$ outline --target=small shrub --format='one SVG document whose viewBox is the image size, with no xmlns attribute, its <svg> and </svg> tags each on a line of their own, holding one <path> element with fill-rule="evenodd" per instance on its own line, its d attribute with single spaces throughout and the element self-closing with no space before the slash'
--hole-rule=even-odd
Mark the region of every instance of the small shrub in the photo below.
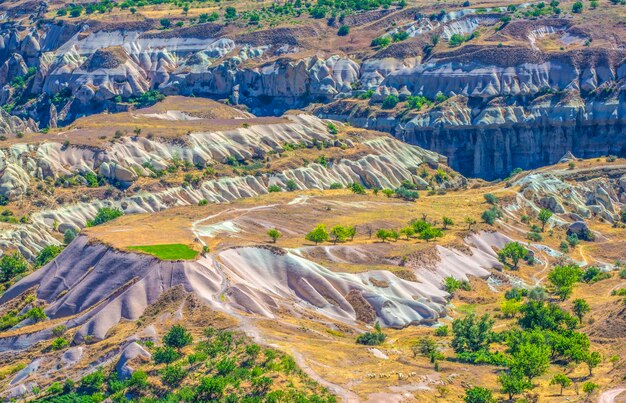
<svg viewBox="0 0 626 403">
<path fill-rule="evenodd" d="M 398 96 L 394 95 L 387 95 L 389 96 L 385 97 L 382 103 L 382 108 L 385 109 L 392 109 L 398 104 L 400 100 L 399 100 Z"/>
<path fill-rule="evenodd" d="M 434 335 L 438 337 L 445 337 L 449 335 L 449 329 L 448 325 L 442 325 L 442 326 L 435 328 Z"/>
</svg>

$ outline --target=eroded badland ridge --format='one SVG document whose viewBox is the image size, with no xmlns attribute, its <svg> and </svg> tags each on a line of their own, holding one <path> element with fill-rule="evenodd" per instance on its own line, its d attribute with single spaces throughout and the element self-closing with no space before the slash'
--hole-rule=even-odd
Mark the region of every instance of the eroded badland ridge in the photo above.
<svg viewBox="0 0 626 403">
<path fill-rule="evenodd" d="M 416 1 L 129 1 L 121 2 L 2 2 L 0 11 L 0 398 L 9 401 L 79 402 L 124 401 L 207 402 L 370 402 L 621 401 L 626 393 L 626 253 L 625 6 L 618 1 L 431 3 Z"/>
</svg>

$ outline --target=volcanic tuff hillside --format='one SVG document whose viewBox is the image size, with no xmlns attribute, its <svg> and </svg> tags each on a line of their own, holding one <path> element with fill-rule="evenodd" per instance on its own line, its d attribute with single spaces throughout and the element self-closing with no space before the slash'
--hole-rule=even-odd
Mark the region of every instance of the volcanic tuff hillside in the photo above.
<svg viewBox="0 0 626 403">
<path fill-rule="evenodd" d="M 626 161 L 600 162 L 591 160 L 516 175 L 505 188 L 504 184 L 426 194 L 413 202 L 370 192 L 360 195 L 346 189 L 276 192 L 220 204 L 174 207 L 155 214 L 127 214 L 110 223 L 86 229 L 51 262 L 14 284 L 0 298 L 5 318 L 10 308 L 26 312 L 33 307 L 44 308 L 45 320 L 27 319 L 0 334 L 0 355 L 8 367 L 3 385 L 5 396 L 30 396 L 31 391 L 69 378 L 80 379 L 101 366 L 122 379 L 137 370 L 147 371 L 150 386 L 141 392 L 131 383 L 126 391 L 132 395 L 163 396 L 163 387 L 156 386 L 163 369 L 150 358 L 169 324 L 181 321 L 198 337 L 207 322 L 243 330 L 256 341 L 291 353 L 306 372 L 340 399 L 390 401 L 401 398 L 433 402 L 446 392 L 446 401 L 455 401 L 471 385 L 494 385 L 499 369 L 489 366 L 471 367 L 454 359 L 448 347 L 436 372 L 425 357 L 411 356 L 411 342 L 433 330 L 418 325 L 445 324 L 465 312 L 490 313 L 498 319 L 496 328 L 514 326 L 516 320 L 500 314 L 503 291 L 543 285 L 551 264 L 570 261 L 601 268 L 609 274 L 599 282 L 577 285 L 574 298 L 586 298 L 594 308 L 580 331 L 590 335 L 593 348 L 607 357 L 623 352 L 625 324 L 619 313 L 624 303 L 610 292 L 625 285 L 615 271 L 623 257 L 625 231 L 614 212 L 624 209 L 626 198 Z M 442 213 L 454 222 L 433 243 L 408 236 L 391 242 L 375 240 L 377 228 L 402 228 L 413 217 L 440 227 Z M 303 239 L 306 232 L 319 223 L 327 225 L 357 225 L 354 239 L 316 245 Z M 515 239 L 520 240 L 534 255 L 534 264 L 523 263 L 517 272 L 506 268 L 496 252 Z M 463 220 L 491 207 L 482 195 L 488 192 L 497 198 L 503 215 L 494 225 L 475 223 L 469 231 Z M 625 374 L 621 358 L 616 365 L 607 361 L 594 370 L 594 380 L 610 391 Z M 378 347 L 357 346 L 353 338 L 376 322 L 382 325 L 389 341 Z M 595 242 L 584 241 L 566 252 L 559 245 L 576 225 L 583 219 Z M 537 212 L 544 205 L 556 212 L 541 240 L 523 241 L 529 229 L 536 232 Z M 158 257 L 169 244 L 187 245 L 196 257 L 173 261 Z M 556 401 L 546 374 L 535 381 L 534 395 L 541 401 Z M 447 292 L 440 284 L 449 277 L 470 282 L 472 291 Z M 582 383 L 588 379 L 583 365 L 573 365 L 568 376 Z M 268 243 L 266 231 L 275 227 L 284 235 L 275 243 Z M 143 245 L 154 245 L 150 252 L 136 252 Z M 66 346 L 51 347 L 60 336 Z M 191 377 L 182 384 L 196 388 Z M 54 328 L 65 327 L 62 337 Z"/>
<path fill-rule="evenodd" d="M 172 0 L 48 2 L 12 0 L 0 4 L 0 399 L 27 401 L 305 402 L 492 401 L 618 401 L 626 391 L 626 252 L 626 99 L 625 4 L 621 0 L 456 3 L 378 0 L 255 1 L 209 0 L 178 2 Z"/>
<path fill-rule="evenodd" d="M 105 4 L 76 17 L 73 8 L 64 4 L 44 5 L 20 1 L 6 4 L 0 39 L 0 85 L 4 85 L 0 100 L 21 122 L 2 114 L 0 127 L 25 132 L 56 128 L 89 113 L 124 110 L 132 103 L 149 101 L 139 96 L 152 89 L 165 94 L 210 97 L 249 107 L 256 114 L 280 115 L 286 110 L 311 106 L 316 114 L 383 131 L 449 157 L 451 167 L 466 175 L 490 179 L 507 176 L 514 168 L 526 169 L 557 162 L 568 150 L 581 157 L 626 154 L 624 119 L 626 115 L 623 91 L 626 72 L 624 46 L 624 7 L 618 3 L 586 7 L 582 13 L 572 13 L 573 2 L 526 3 L 506 8 L 494 1 L 465 6 L 447 5 L 444 10 L 418 2 L 369 11 L 305 6 L 236 3 L 235 15 L 225 16 L 226 5 L 194 3 L 180 14 L 173 5 L 133 7 L 134 13 Z M 420 95 L 434 102 L 419 108 L 382 104 L 390 95 L 403 101 Z M 350 27 L 347 36 L 337 36 L 339 26 Z"/>
</svg>

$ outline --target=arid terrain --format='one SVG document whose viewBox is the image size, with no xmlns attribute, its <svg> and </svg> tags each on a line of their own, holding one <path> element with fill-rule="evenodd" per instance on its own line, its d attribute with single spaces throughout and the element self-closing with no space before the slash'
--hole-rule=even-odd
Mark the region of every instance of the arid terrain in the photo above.
<svg viewBox="0 0 626 403">
<path fill-rule="evenodd" d="M 112 1 L 42 2 L 19 0 L 0 3 L 0 399 L 10 401 L 65 402 L 564 402 L 623 403 L 626 399 L 626 8 L 623 1 L 484 2 L 362 1 Z"/>
</svg>

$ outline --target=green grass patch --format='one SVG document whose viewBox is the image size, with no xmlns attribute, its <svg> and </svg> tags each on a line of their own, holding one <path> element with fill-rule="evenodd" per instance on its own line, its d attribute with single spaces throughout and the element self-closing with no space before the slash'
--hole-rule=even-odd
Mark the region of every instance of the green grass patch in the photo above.
<svg viewBox="0 0 626 403">
<path fill-rule="evenodd" d="M 188 246 L 183 244 L 162 244 L 158 245 L 130 246 L 127 249 L 141 251 L 153 255 L 162 260 L 191 260 L 196 258 L 199 252 L 192 249 Z"/>
<path fill-rule="evenodd" d="M 477 305 L 478 304 L 465 304 L 467 305 L 462 305 L 457 307 L 457 311 L 466 315 L 470 314 L 475 312 Z"/>
</svg>

